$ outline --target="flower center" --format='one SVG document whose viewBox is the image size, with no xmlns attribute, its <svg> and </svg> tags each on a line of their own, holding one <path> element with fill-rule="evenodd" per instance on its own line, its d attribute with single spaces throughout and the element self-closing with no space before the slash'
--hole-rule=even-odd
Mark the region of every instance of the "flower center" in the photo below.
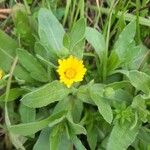
<svg viewBox="0 0 150 150">
<path fill-rule="evenodd" d="M 76 73 L 74 69 L 72 68 L 68 68 L 65 72 L 65 76 L 69 79 L 71 79 L 75 77 Z"/>
</svg>

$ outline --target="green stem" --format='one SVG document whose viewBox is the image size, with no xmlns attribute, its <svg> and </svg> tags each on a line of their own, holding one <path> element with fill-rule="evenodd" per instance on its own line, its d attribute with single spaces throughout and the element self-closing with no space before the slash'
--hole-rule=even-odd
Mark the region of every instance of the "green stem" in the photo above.
<svg viewBox="0 0 150 150">
<path fill-rule="evenodd" d="M 101 16 L 101 12 L 100 8 L 99 1 L 97 1 L 98 12 L 97 16 L 95 20 L 94 28 L 96 28 L 98 24 L 99 20 Z"/>
<path fill-rule="evenodd" d="M 80 4 L 81 0 L 80 0 L 77 6 L 77 7 L 74 19 L 73 24 L 76 22 L 80 11 Z"/>
<path fill-rule="evenodd" d="M 71 11 L 70 18 L 70 22 L 69 27 L 72 27 L 73 23 L 74 16 L 76 8 L 76 0 L 74 0 L 73 3 L 73 5 Z"/>
<path fill-rule="evenodd" d="M 71 5 L 71 0 L 67 0 L 67 6 L 66 4 L 65 14 L 63 20 L 63 27 L 66 23 L 67 18 L 69 10 L 69 9 Z"/>
<path fill-rule="evenodd" d="M 10 71 L 9 80 L 8 78 L 6 89 L 6 95 L 4 101 L 5 99 L 5 120 L 6 126 L 10 126 L 11 125 L 8 113 L 7 104 L 7 102 L 9 97 L 10 87 L 11 89 L 11 84 L 13 73 L 15 69 L 16 65 L 18 61 L 18 57 L 16 56 L 13 63 L 11 68 Z"/>
<path fill-rule="evenodd" d="M 137 19 L 136 19 L 137 33 L 137 42 L 139 45 L 140 42 L 140 38 L 141 40 L 140 36 L 140 32 L 139 19 L 139 8 L 140 6 L 139 2 L 140 4 L 139 0 L 136 0 L 136 15 Z"/>
<path fill-rule="evenodd" d="M 132 13 L 126 13 L 128 12 L 123 13 L 122 11 L 119 11 L 116 16 L 117 18 L 121 18 L 119 17 L 124 16 L 124 18 L 125 20 L 130 22 L 131 21 L 135 20 L 137 18 L 136 15 L 130 14 Z M 139 15 L 139 24 L 150 27 L 150 19 L 145 19 L 147 18 L 141 17 Z M 108 15 L 109 15 L 110 9 L 109 8 L 101 7 L 100 8 L 102 13 Z M 99 11 L 99 9 L 95 6 L 89 5 L 88 7 L 91 9 L 96 10 L 94 11 Z M 114 9 L 112 13 L 115 14 L 115 13 Z"/>
<path fill-rule="evenodd" d="M 103 81 L 107 80 L 106 79 L 107 73 L 107 65 L 108 57 L 109 43 L 110 33 L 111 25 L 111 21 L 114 7 L 115 7 L 118 1 L 117 0 L 116 4 L 114 0 L 111 4 L 111 6 L 109 14 L 108 26 L 107 30 L 106 41 L 106 48 L 104 56 L 103 65 Z"/>
<path fill-rule="evenodd" d="M 26 0 L 23 0 L 26 10 L 29 16 L 31 13 L 30 8 Z"/>
<path fill-rule="evenodd" d="M 95 57 L 95 54 L 86 52 L 87 53 L 83 53 L 84 56 L 93 57 Z"/>
<path fill-rule="evenodd" d="M 83 18 L 84 16 L 84 14 L 85 10 L 84 12 L 85 4 L 84 0 L 81 0 L 80 3 L 81 3 L 80 6 L 80 18 Z"/>
</svg>

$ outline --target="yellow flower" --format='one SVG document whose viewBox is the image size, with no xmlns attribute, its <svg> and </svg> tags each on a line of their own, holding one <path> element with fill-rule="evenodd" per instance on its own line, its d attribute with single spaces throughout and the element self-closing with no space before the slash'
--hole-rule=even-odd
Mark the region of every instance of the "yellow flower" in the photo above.
<svg viewBox="0 0 150 150">
<path fill-rule="evenodd" d="M 0 68 L 0 78 L 1 80 L 3 76 L 3 72 Z"/>
<path fill-rule="evenodd" d="M 60 59 L 58 60 L 59 66 L 57 70 L 57 71 L 59 74 L 60 78 L 60 82 L 63 82 L 68 88 L 75 82 L 77 82 L 82 81 L 86 71 L 86 69 L 83 64 L 83 61 L 78 59 L 75 57 L 71 55 L 69 58 L 65 59 Z"/>
</svg>

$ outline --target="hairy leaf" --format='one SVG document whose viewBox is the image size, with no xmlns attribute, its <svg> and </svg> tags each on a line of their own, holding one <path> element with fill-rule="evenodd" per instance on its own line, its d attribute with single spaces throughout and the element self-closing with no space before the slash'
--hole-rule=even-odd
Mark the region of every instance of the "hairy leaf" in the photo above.
<svg viewBox="0 0 150 150">
<path fill-rule="evenodd" d="M 92 99 L 97 106 L 100 113 L 107 122 L 110 123 L 112 122 L 113 116 L 112 110 L 110 104 L 109 104 L 107 99 L 103 97 L 103 89 L 104 91 L 103 87 L 100 86 L 102 85 L 96 84 L 95 85 L 91 87 L 90 94 Z"/>
<path fill-rule="evenodd" d="M 112 130 L 112 131 L 109 138 L 107 146 L 107 150 L 126 150 L 130 144 L 134 141 L 138 133 L 139 129 L 139 125 L 138 124 L 135 128 L 131 129 L 131 123 L 129 122 L 124 123 L 126 124 L 121 125 L 118 123 L 116 123 Z"/>
<path fill-rule="evenodd" d="M 45 106 L 56 101 L 59 101 L 63 99 L 70 93 L 70 89 L 69 89 L 62 84 L 58 81 L 54 81 L 50 83 L 49 83 L 42 87 L 41 87 L 34 91 L 25 95 L 21 100 L 23 103 L 25 105 L 29 107 L 36 108 Z"/>
<path fill-rule="evenodd" d="M 101 59 L 106 48 L 104 36 L 99 32 L 97 30 L 90 27 L 87 27 L 86 30 L 86 38 L 89 43 L 93 46 L 97 54 Z"/>
<path fill-rule="evenodd" d="M 39 81 L 44 82 L 48 81 L 47 76 L 46 77 L 47 73 L 46 71 L 43 67 L 40 63 L 40 62 L 37 61 L 35 57 L 28 52 L 24 50 L 20 49 L 18 49 L 17 52 L 19 59 L 19 61 L 24 68 L 28 71 L 30 72 L 31 76 L 35 79 Z"/>
<path fill-rule="evenodd" d="M 51 47 L 55 50 L 57 50 L 57 51 L 62 49 L 63 47 L 63 39 L 65 31 L 64 30 L 62 26 L 58 21 L 57 19 L 50 10 L 43 8 L 41 8 L 38 15 L 39 29 L 38 28 L 40 39 L 40 40 L 42 43 L 43 44 L 47 46 L 47 47 Z"/>
<path fill-rule="evenodd" d="M 65 114 L 67 113 L 64 111 L 62 112 L 60 112 L 56 114 L 52 115 L 49 117 L 40 121 L 33 122 L 22 124 L 15 125 L 11 125 L 9 128 L 9 130 L 13 133 L 25 136 L 34 134 L 35 133 L 39 131 L 48 126 L 48 124 L 53 122 L 57 119 L 61 117 Z"/>
</svg>

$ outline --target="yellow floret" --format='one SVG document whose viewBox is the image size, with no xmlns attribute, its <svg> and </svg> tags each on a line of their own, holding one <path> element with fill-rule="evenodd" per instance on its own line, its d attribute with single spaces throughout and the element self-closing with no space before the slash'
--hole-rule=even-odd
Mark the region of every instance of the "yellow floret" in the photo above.
<svg viewBox="0 0 150 150">
<path fill-rule="evenodd" d="M 83 64 L 83 61 L 78 59 L 75 57 L 71 55 L 69 58 L 65 59 L 59 59 L 58 61 L 59 65 L 57 71 L 59 74 L 60 78 L 60 82 L 63 82 L 68 88 L 72 86 L 71 85 L 75 82 L 77 82 L 82 81 L 84 76 L 86 72 L 86 69 Z"/>
</svg>

